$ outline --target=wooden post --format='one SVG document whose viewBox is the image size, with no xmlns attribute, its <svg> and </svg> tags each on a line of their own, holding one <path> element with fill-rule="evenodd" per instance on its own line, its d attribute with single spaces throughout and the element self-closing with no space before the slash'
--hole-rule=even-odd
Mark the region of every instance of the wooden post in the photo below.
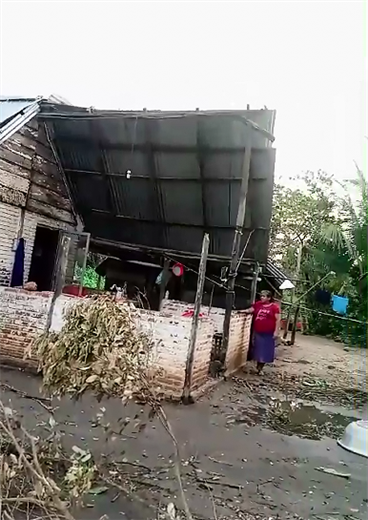
<svg viewBox="0 0 368 520">
<path fill-rule="evenodd" d="M 230 264 L 228 280 L 226 292 L 226 304 L 223 329 L 222 347 L 224 352 L 226 353 L 228 347 L 231 313 L 233 308 L 235 296 L 234 290 L 240 252 L 241 238 L 243 234 L 243 229 L 246 210 L 246 202 L 248 190 L 251 152 L 251 147 L 250 142 L 246 146 L 244 155 L 242 171 L 242 178 L 237 216 L 236 222 L 236 226 L 233 243 L 231 260 Z"/>
<path fill-rule="evenodd" d="M 301 268 L 302 256 L 303 250 L 303 246 L 302 242 L 299 246 L 297 258 L 297 263 L 296 267 L 295 276 L 296 280 L 298 280 Z M 288 333 L 289 329 L 292 310 L 292 306 L 290 306 L 288 310 L 285 329 L 283 335 L 283 339 L 286 340 Z M 294 303 L 296 290 L 294 286 L 294 289 L 292 290 L 291 301 L 292 305 Z M 295 335 L 294 338 L 295 340 Z"/>
<path fill-rule="evenodd" d="M 298 304 L 295 310 L 294 317 L 294 318 L 291 335 L 290 345 L 294 345 L 295 344 L 295 340 L 297 327 L 297 323 L 299 314 L 300 307 Z"/>
<path fill-rule="evenodd" d="M 90 242 L 90 235 L 89 233 L 85 235 L 86 237 L 85 255 L 84 256 L 82 269 L 80 285 L 79 286 L 78 296 L 81 297 L 82 295 L 83 289 L 83 285 L 85 273 L 87 265 L 87 261 L 89 252 Z"/>
<path fill-rule="evenodd" d="M 251 288 L 251 304 L 253 305 L 256 299 L 257 292 L 258 276 L 259 278 L 260 267 L 258 262 L 256 262 L 254 270 Z"/>
<path fill-rule="evenodd" d="M 162 304 L 165 294 L 165 290 L 168 282 L 169 274 L 170 260 L 165 258 L 164 262 L 164 266 L 162 276 L 160 287 L 159 304 L 159 310 L 161 310 Z"/>
<path fill-rule="evenodd" d="M 65 280 L 70 243 L 70 237 L 64 235 L 62 238 L 61 243 L 58 262 L 58 270 L 56 274 L 56 280 L 54 293 L 51 302 L 47 318 L 46 325 L 46 332 L 48 332 L 51 326 L 52 318 L 56 300 L 62 292 Z"/>
<path fill-rule="evenodd" d="M 192 322 L 186 366 L 185 380 L 182 399 L 184 404 L 192 404 L 194 401 L 190 394 L 192 381 L 192 373 L 194 356 L 198 326 L 198 323 L 202 300 L 205 280 L 206 267 L 209 247 L 209 234 L 204 234 L 202 245 L 201 257 L 200 261 L 198 278 L 197 283 L 197 287 Z"/>
</svg>

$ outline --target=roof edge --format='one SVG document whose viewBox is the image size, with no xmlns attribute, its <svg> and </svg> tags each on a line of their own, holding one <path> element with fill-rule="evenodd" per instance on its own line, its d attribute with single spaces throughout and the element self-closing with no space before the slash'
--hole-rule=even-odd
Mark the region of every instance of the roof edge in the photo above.
<svg viewBox="0 0 368 520">
<path fill-rule="evenodd" d="M 0 145 L 3 143 L 18 131 L 37 115 L 40 110 L 40 105 L 42 98 L 37 98 L 33 103 L 22 110 L 8 121 L 5 125 L 0 128 Z"/>
</svg>

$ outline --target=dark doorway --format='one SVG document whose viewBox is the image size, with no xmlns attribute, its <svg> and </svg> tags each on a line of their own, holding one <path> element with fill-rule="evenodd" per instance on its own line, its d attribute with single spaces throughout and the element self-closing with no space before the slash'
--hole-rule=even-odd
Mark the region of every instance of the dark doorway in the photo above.
<svg viewBox="0 0 368 520">
<path fill-rule="evenodd" d="M 59 230 L 50 229 L 45 227 L 37 226 L 36 231 L 33 251 L 29 276 L 28 280 L 36 283 L 39 291 L 49 291 L 53 289 L 52 285 L 54 268 L 59 240 Z"/>
</svg>

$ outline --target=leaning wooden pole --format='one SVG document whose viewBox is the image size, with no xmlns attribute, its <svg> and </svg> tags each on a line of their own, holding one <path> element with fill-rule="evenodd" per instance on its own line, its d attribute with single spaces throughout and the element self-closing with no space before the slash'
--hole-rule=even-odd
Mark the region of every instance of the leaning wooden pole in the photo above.
<svg viewBox="0 0 368 520">
<path fill-rule="evenodd" d="M 235 281 L 239 264 L 241 240 L 243 234 L 243 230 L 246 211 L 246 204 L 248 189 L 250 169 L 251 145 L 249 141 L 245 149 L 242 171 L 242 177 L 239 202 L 236 222 L 236 226 L 233 243 L 228 278 L 226 293 L 226 304 L 223 328 L 222 349 L 226 353 L 228 347 L 230 326 L 231 314 L 233 308 L 235 297 Z"/>
<path fill-rule="evenodd" d="M 205 234 L 203 238 L 201 255 L 195 300 L 189 344 L 186 366 L 185 379 L 182 398 L 184 404 L 189 404 L 195 402 L 191 396 L 192 376 L 194 355 L 198 328 L 199 317 L 202 301 L 205 280 L 206 268 L 210 239 L 208 234 Z"/>
<path fill-rule="evenodd" d="M 62 294 L 62 290 L 65 282 L 66 273 L 68 257 L 70 245 L 70 237 L 64 235 L 61 240 L 58 262 L 58 270 L 56 276 L 56 281 L 54 293 L 52 297 L 48 314 L 45 328 L 46 332 L 49 332 L 51 325 L 53 312 L 55 307 L 56 299 Z"/>
</svg>

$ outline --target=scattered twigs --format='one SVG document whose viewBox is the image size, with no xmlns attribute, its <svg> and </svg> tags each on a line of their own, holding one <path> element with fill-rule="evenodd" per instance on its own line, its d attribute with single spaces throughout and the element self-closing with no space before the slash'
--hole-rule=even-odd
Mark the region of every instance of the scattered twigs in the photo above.
<svg viewBox="0 0 368 520">
<path fill-rule="evenodd" d="M 46 402 L 51 402 L 51 399 L 49 398 L 38 396 L 34 396 L 29 394 L 10 385 L 6 383 L 2 382 L 1 381 L 0 386 L 9 391 L 16 393 L 22 397 L 23 398 L 39 401 Z"/>
<path fill-rule="evenodd" d="M 187 520 L 193 520 L 184 491 L 181 474 L 181 461 L 179 445 L 163 408 L 159 405 L 157 408 L 157 415 L 162 425 L 166 431 L 169 435 L 173 443 L 175 450 L 175 457 L 174 468 L 179 487 L 181 499 L 183 504 L 184 510 Z"/>
<path fill-rule="evenodd" d="M 21 397 L 22 398 L 32 400 L 39 404 L 42 407 L 50 413 L 53 413 L 53 408 L 45 404 L 47 402 L 51 402 L 51 399 L 49 398 L 38 396 L 37 397 L 29 394 L 14 387 L 8 384 L 2 382 L 1 381 L 0 386 L 1 387 L 8 391 L 15 393 Z"/>
<path fill-rule="evenodd" d="M 69 510 L 67 503 L 61 499 L 61 491 L 50 474 L 46 474 L 40 463 L 38 449 L 36 445 L 36 439 L 31 435 L 27 431 L 13 415 L 13 411 L 0 401 L 0 432 L 3 446 L 5 440 L 11 449 L 9 453 L 1 451 L 0 455 L 2 471 L 0 479 L 1 501 L 1 509 L 2 517 L 14 520 L 13 512 L 25 505 L 28 509 L 31 504 L 44 512 L 45 518 L 55 511 L 61 517 L 67 520 L 75 520 Z"/>
<path fill-rule="evenodd" d="M 223 465 L 232 466 L 234 466 L 230 463 L 225 461 L 219 460 L 216 459 L 210 456 L 208 456 L 208 459 L 215 463 Z"/>
</svg>

